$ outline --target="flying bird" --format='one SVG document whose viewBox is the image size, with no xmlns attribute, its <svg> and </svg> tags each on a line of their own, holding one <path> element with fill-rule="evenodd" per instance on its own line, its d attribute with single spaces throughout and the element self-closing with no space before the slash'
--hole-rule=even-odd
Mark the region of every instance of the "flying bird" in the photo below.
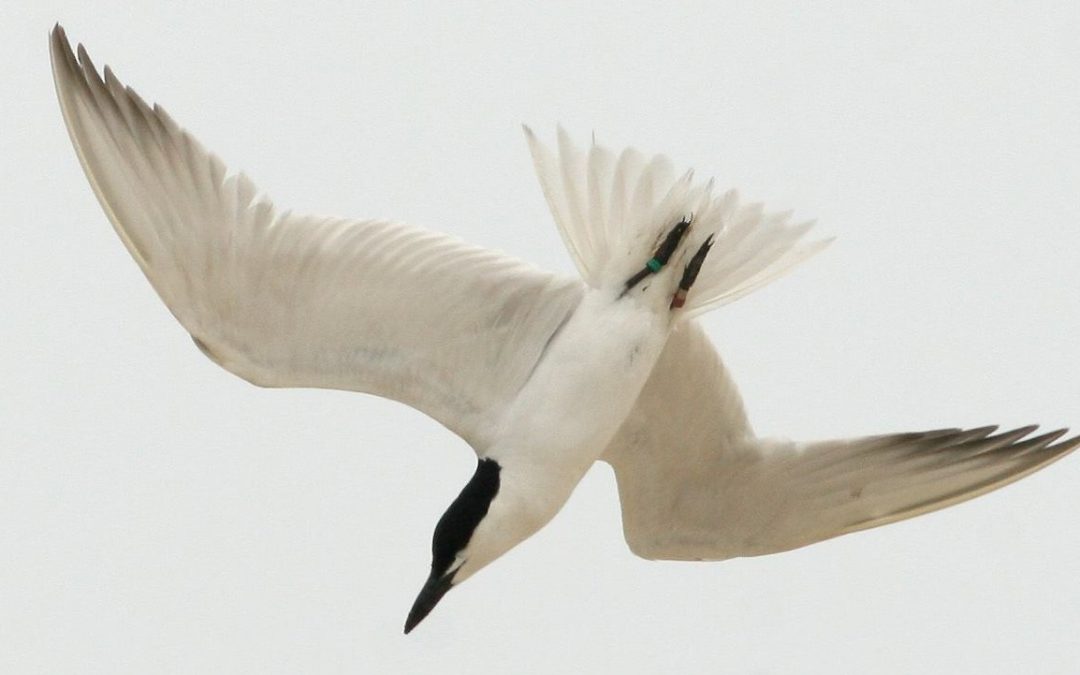
<svg viewBox="0 0 1080 675">
<path fill-rule="evenodd" d="M 405 403 L 429 415 L 470 444 L 479 458 L 474 474 L 434 527 L 430 572 L 404 623 L 408 634 L 444 595 L 551 521 L 594 461 L 614 467 L 628 548 L 647 559 L 714 560 L 774 553 L 934 511 L 1002 487 L 1052 463 L 1080 445 L 1065 429 L 1035 435 L 1036 427 L 949 429 L 807 443 L 759 438 L 751 429 L 736 387 L 695 317 L 771 282 L 823 248 L 829 240 L 807 240 L 812 224 L 793 222 L 789 213 L 771 213 L 674 169 L 669 159 L 595 144 L 580 150 L 561 128 L 553 151 L 524 129 L 544 196 L 581 278 L 565 278 L 429 230 L 388 221 L 320 217 L 277 210 L 243 173 L 233 173 L 157 105 L 150 106 L 106 67 L 100 75 L 80 44 L 76 56 L 59 24 L 49 36 L 53 73 L 63 117 L 82 166 L 112 226 L 155 290 L 207 358 L 247 381 L 263 387 L 319 387 L 371 393 Z"/>
</svg>

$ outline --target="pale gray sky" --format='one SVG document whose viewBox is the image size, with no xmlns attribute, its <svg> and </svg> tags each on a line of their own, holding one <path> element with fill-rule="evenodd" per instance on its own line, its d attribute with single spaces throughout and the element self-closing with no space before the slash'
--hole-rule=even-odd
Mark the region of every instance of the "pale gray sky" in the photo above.
<svg viewBox="0 0 1080 675">
<path fill-rule="evenodd" d="M 437 424 L 398 404 L 339 391 L 260 391 L 206 361 L 160 302 L 112 231 L 86 183 L 62 125 L 48 67 L 47 32 L 56 20 L 146 98 L 158 101 L 233 167 L 246 170 L 281 206 L 342 215 L 391 217 L 453 233 L 563 272 L 573 271 L 534 179 L 519 124 L 528 122 L 549 138 L 557 120 L 579 138 L 661 152 L 777 209 L 815 218 L 838 243 L 792 276 L 707 317 L 706 324 L 739 382 L 757 431 L 806 439 L 992 423 L 1080 426 L 1080 10 L 1074 2 L 856 3 L 624 3 L 182 2 L 16 0 L 0 5 L 0 190 L 7 236 L 0 252 L 0 671 L 15 673 L 415 672 L 1072 673 L 1080 654 L 1080 458 L 1073 457 L 998 493 L 925 517 L 777 556 L 712 564 L 651 563 L 632 557 L 623 542 L 612 472 L 598 465 L 551 526 L 450 594 L 415 634 L 401 635 L 403 619 L 428 571 L 431 528 L 474 468 L 472 451 Z"/>
</svg>

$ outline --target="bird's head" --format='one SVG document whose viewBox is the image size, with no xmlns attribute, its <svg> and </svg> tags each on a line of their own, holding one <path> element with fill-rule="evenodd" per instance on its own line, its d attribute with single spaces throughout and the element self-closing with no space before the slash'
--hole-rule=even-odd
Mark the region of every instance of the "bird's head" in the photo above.
<svg viewBox="0 0 1080 675">
<path fill-rule="evenodd" d="M 542 508 L 521 489 L 515 489 L 515 481 L 494 458 L 480 458 L 474 474 L 440 519 L 433 534 L 431 571 L 412 607 L 405 623 L 406 634 L 422 621 L 447 592 L 533 534 L 553 516 L 557 508 Z"/>
</svg>

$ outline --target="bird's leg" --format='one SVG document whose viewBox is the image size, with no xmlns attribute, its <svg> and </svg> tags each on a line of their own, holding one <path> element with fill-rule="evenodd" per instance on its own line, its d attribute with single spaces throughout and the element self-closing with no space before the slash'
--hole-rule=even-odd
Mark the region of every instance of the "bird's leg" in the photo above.
<svg viewBox="0 0 1080 675">
<path fill-rule="evenodd" d="M 686 266 L 677 290 L 671 301 L 670 309 L 682 308 L 685 303 L 686 297 L 690 289 L 694 283 L 700 271 L 700 269 L 714 242 L 714 235 L 710 235 L 702 244 Z"/>
<path fill-rule="evenodd" d="M 626 293 L 647 277 L 658 272 L 664 267 L 687 233 L 693 221 L 693 214 L 690 214 L 674 226 L 667 234 L 643 269 L 633 275 L 626 281 L 620 297 L 624 296 Z"/>
</svg>

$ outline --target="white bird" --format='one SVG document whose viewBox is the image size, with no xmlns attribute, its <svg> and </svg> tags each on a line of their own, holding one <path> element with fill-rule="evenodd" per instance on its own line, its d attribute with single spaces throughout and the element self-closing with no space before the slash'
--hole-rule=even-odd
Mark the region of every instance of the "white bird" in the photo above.
<svg viewBox="0 0 1080 675">
<path fill-rule="evenodd" d="M 435 232 L 390 222 L 305 216 L 277 210 L 243 174 L 232 174 L 158 106 L 149 106 L 106 67 L 102 79 L 81 46 L 74 56 L 61 26 L 53 28 L 50 43 L 55 83 L 67 128 L 89 181 L 121 239 L 161 298 L 209 359 L 248 381 L 265 387 L 321 387 L 373 393 L 405 403 L 433 417 L 468 442 L 479 456 L 476 472 L 434 528 L 431 571 L 405 622 L 410 632 L 446 593 L 551 521 L 594 461 L 607 461 L 615 470 L 627 542 L 634 553 L 647 559 L 712 560 L 774 553 L 940 509 L 1006 485 L 1055 461 L 1079 445 L 1080 437 L 1060 441 L 1066 429 L 1031 437 L 1033 426 L 995 434 L 995 428 L 951 429 L 809 443 L 761 439 L 751 431 L 735 386 L 694 316 L 740 297 L 782 275 L 829 242 L 803 242 L 811 224 L 789 224 L 789 214 L 766 215 L 758 204 L 742 205 L 733 190 L 718 196 L 688 173 L 675 177 L 665 156 L 647 158 L 630 149 L 617 155 L 596 144 L 581 153 L 559 129 L 557 154 L 549 151 L 526 129 L 537 173 L 560 232 L 582 278 L 563 278 Z"/>
</svg>

